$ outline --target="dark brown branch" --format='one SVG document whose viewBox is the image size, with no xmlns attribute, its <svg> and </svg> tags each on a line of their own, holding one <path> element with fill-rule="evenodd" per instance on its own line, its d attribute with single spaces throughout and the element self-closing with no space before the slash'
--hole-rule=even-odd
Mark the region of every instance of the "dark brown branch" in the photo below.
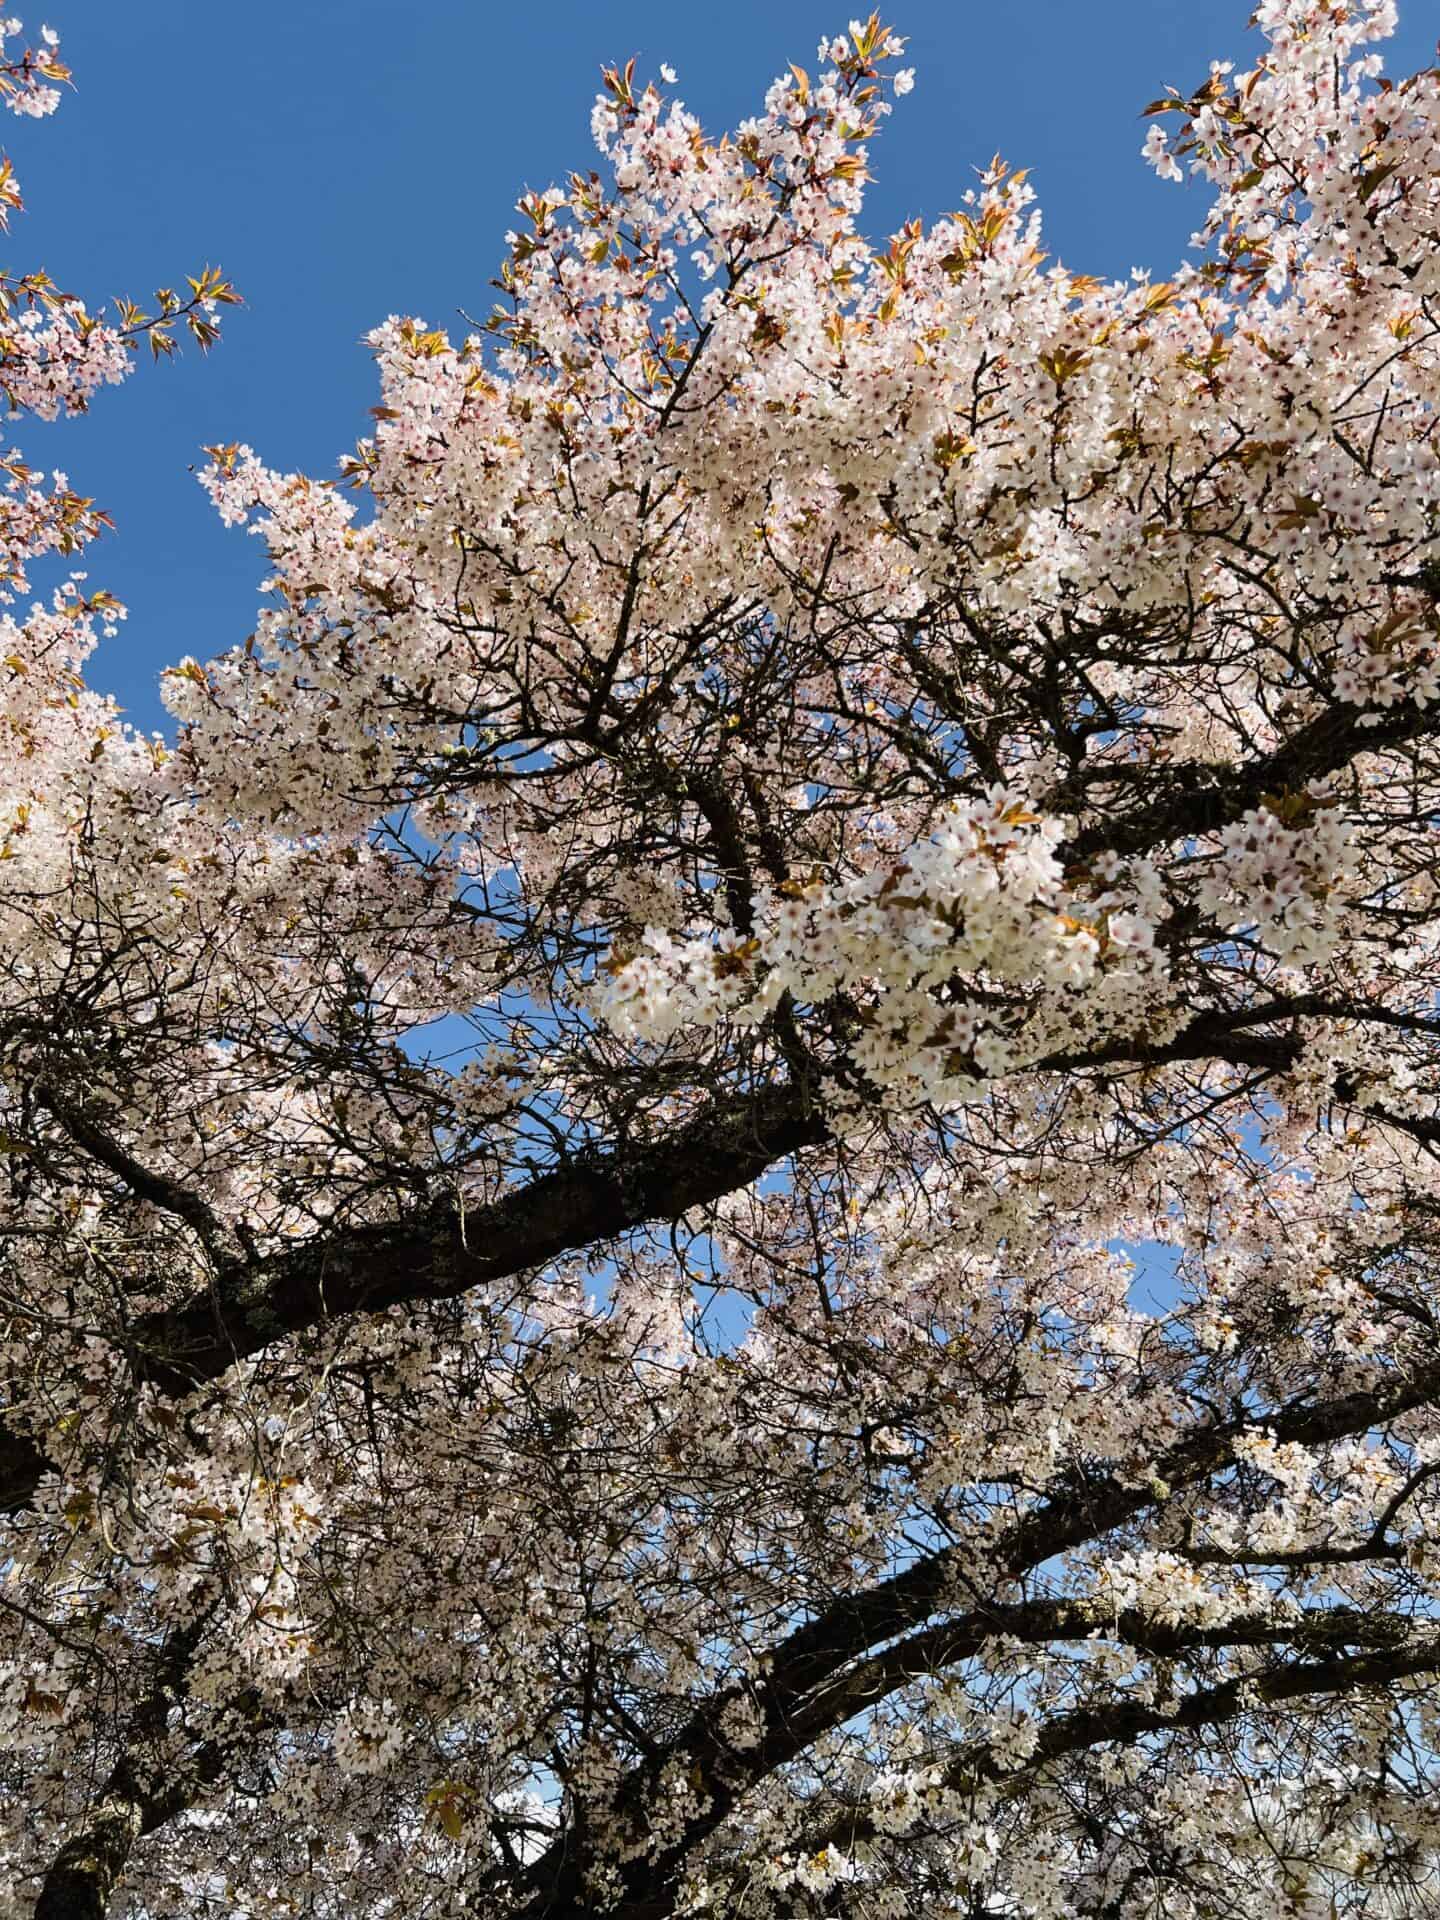
<svg viewBox="0 0 1440 1920">
<path fill-rule="evenodd" d="M 52 1470 L 52 1464 L 29 1437 L 0 1424 L 0 1512 L 13 1513 L 21 1511 L 29 1505 L 44 1474 Z"/>
<path fill-rule="evenodd" d="M 36 1102 L 57 1121 L 67 1135 L 97 1162 L 119 1178 L 133 1194 L 190 1225 L 211 1254 L 217 1256 L 230 1239 L 201 1195 L 171 1178 L 147 1168 L 105 1130 L 73 1104 L 62 1100 L 44 1085 L 35 1088 Z"/>
<path fill-rule="evenodd" d="M 132 1332 L 135 1372 L 168 1393 L 183 1393 L 284 1336 L 350 1313 L 457 1297 L 468 1290 L 536 1268 L 568 1252 L 612 1240 L 653 1220 L 671 1220 L 753 1182 L 776 1162 L 827 1139 L 827 1127 L 807 1088 L 784 1084 L 713 1104 L 664 1140 L 602 1154 L 580 1155 L 463 1217 L 452 1208 L 393 1225 L 351 1229 L 304 1244 L 278 1258 L 224 1274 L 211 1296 L 137 1320 Z"/>
<path fill-rule="evenodd" d="M 1250 1706 L 1306 1697 L 1334 1695 L 1440 1671 L 1440 1637 L 1430 1633 L 1409 1646 L 1290 1663 L 1273 1671 L 1236 1677 L 1209 1688 L 1196 1690 L 1167 1707 L 1156 1708 L 1124 1701 L 1101 1708 L 1080 1710 L 1062 1717 L 1042 1732 L 1031 1769 L 1077 1750 L 1122 1740 L 1129 1744 L 1148 1734 L 1194 1729 L 1231 1719 Z M 985 1748 L 972 1760 L 955 1764 L 955 1779 L 996 1778 L 1003 1768 Z"/>
<path fill-rule="evenodd" d="M 669 1219 L 748 1184 L 791 1153 L 825 1142 L 829 1131 L 807 1086 L 767 1088 L 710 1107 L 667 1139 L 628 1151 L 575 1159 L 461 1218 L 450 1209 L 411 1222 L 327 1235 L 265 1263 L 230 1262 L 211 1291 L 181 1308 L 144 1317 L 132 1329 L 132 1360 L 138 1375 L 170 1394 L 184 1394 L 287 1334 L 300 1332 L 348 1313 L 448 1297 L 539 1266 L 565 1253 L 616 1237 L 652 1219 Z M 1146 1048 L 1140 1040 L 1057 1056 L 1037 1064 L 1036 1071 L 1151 1065 L 1208 1058 L 1279 1072 L 1293 1064 L 1299 1049 L 1294 1033 L 1255 1033 L 1254 1027 L 1294 1020 L 1312 1010 L 1308 999 L 1200 1016 L 1164 1046 Z M 129 1157 L 67 1110 L 51 1109 L 74 1139 L 145 1198 L 183 1217 L 196 1197 L 126 1163 Z M 28 1504 L 47 1463 L 33 1443 L 0 1427 L 0 1511 L 17 1512 Z M 1440 1124 L 1367 1107 L 1370 1117 L 1426 1137 L 1440 1138 Z"/>
<path fill-rule="evenodd" d="M 145 1824 L 145 1801 L 122 1763 L 110 1777 L 84 1828 L 64 1845 L 46 1877 L 35 1909 L 35 1920 L 105 1920 L 109 1902 Z"/>
<path fill-rule="evenodd" d="M 565 1253 L 614 1239 L 652 1220 L 670 1220 L 754 1181 L 779 1160 L 827 1138 L 827 1127 L 807 1087 L 781 1085 L 712 1105 L 664 1140 L 606 1154 L 579 1156 L 463 1217 L 451 1208 L 394 1225 L 336 1232 L 254 1265 L 236 1260 L 221 1268 L 212 1290 L 179 1308 L 141 1317 L 126 1339 L 134 1372 L 167 1394 L 182 1396 L 282 1337 L 355 1312 L 379 1312 L 397 1304 L 450 1299 L 474 1288 L 542 1266 Z M 17 1512 L 29 1505 L 41 1477 L 52 1465 L 28 1438 L 0 1427 L 0 1511 Z M 137 1174 L 131 1190 L 165 1205 Z M 112 1154 L 97 1152 L 104 1164 L 126 1177 Z"/>
<path fill-rule="evenodd" d="M 1169 770 L 1169 793 L 1123 817 L 1088 826 L 1057 851 L 1062 864 L 1083 863 L 1106 850 L 1122 856 L 1138 855 L 1191 838 L 1217 832 L 1259 805 L 1266 793 L 1302 790 L 1309 781 L 1336 772 L 1359 754 L 1380 752 L 1435 729 L 1434 715 L 1405 700 L 1379 714 L 1335 704 L 1305 726 L 1276 752 L 1243 765 L 1188 763 Z M 1154 784 L 1165 785 L 1166 769 L 1155 768 Z"/>
<path fill-rule="evenodd" d="M 842 1672 L 834 1681 L 816 1691 L 790 1718 L 794 1732 L 810 1741 L 897 1690 L 971 1658 L 997 1637 L 1050 1645 L 1097 1636 L 1157 1657 L 1172 1658 L 1192 1651 L 1291 1646 L 1310 1652 L 1347 1648 L 1393 1649 L 1412 1637 L 1413 1622 L 1388 1614 L 1370 1615 L 1346 1606 L 1327 1607 L 1292 1615 L 1260 1614 L 1241 1616 L 1212 1627 L 1192 1627 L 1160 1622 L 1134 1609 L 1118 1610 L 1093 1600 L 1060 1599 L 987 1604 L 923 1630 Z"/>
<path fill-rule="evenodd" d="M 1013 1773 L 989 1743 L 978 1743 L 950 1759 L 942 1779 L 949 1789 L 966 1793 L 995 1781 L 1012 1793 L 1030 1787 L 1046 1766 L 1073 1753 L 1119 1742 L 1129 1746 L 1149 1735 L 1190 1731 L 1232 1720 L 1254 1707 L 1285 1700 L 1331 1697 L 1440 1671 L 1440 1636 L 1431 1634 L 1407 1646 L 1291 1663 L 1269 1671 L 1237 1676 L 1214 1686 L 1195 1690 L 1167 1706 L 1153 1707 L 1137 1701 L 1121 1700 L 1064 1714 L 1042 1727 L 1034 1754 Z M 830 1821 L 825 1830 L 806 1836 L 806 1849 L 818 1850 L 831 1843 L 846 1849 L 875 1838 L 875 1829 L 858 1808 Z M 624 1909 L 623 1920 L 661 1920 L 666 1909 L 639 1905 Z"/>
</svg>

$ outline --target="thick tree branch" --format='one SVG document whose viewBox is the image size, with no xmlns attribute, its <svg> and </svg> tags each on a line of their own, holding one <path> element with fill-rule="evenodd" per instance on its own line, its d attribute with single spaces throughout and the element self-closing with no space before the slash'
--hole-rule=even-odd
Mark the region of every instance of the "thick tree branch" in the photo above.
<svg viewBox="0 0 1440 1920">
<path fill-rule="evenodd" d="M 671 1220 L 753 1182 L 778 1161 L 826 1139 L 827 1125 L 808 1089 L 791 1083 L 713 1104 L 661 1142 L 572 1159 L 463 1217 L 451 1208 L 399 1224 L 337 1231 L 260 1263 L 232 1262 L 220 1269 L 212 1289 L 182 1307 L 141 1317 L 128 1329 L 127 1346 L 136 1375 L 168 1394 L 183 1395 L 275 1341 L 353 1312 L 379 1312 L 397 1304 L 444 1300 L 543 1265 L 568 1252 L 605 1242 L 654 1220 Z M 28 1505 L 49 1463 L 33 1442 L 0 1426 L 0 1511 L 18 1512 Z"/>
<path fill-rule="evenodd" d="M 52 1464 L 36 1444 L 25 1435 L 0 1424 L 0 1512 L 15 1513 L 22 1511 L 30 1504 L 41 1479 L 52 1468 Z"/>
<path fill-rule="evenodd" d="M 159 1830 L 188 1808 L 219 1779 L 234 1751 L 234 1740 L 215 1739 L 203 1743 L 171 1770 L 147 1779 L 146 1761 L 141 1748 L 127 1749 L 113 1769 L 81 1829 L 66 1842 L 47 1873 L 35 1910 L 35 1920 L 106 1920 L 108 1906 L 138 1841 Z"/>
<path fill-rule="evenodd" d="M 989 1603 L 920 1631 L 849 1668 L 814 1693 L 791 1717 L 792 1730 L 809 1742 L 901 1688 L 977 1655 L 995 1637 L 1052 1645 L 1099 1636 L 1152 1656 L 1171 1658 L 1198 1651 L 1289 1645 L 1310 1652 L 1350 1647 L 1392 1649 L 1410 1639 L 1414 1624 L 1405 1618 L 1336 1606 L 1289 1614 L 1271 1612 L 1238 1616 L 1208 1628 L 1158 1621 L 1137 1609 L 1116 1609 L 1102 1598 Z"/>
<path fill-rule="evenodd" d="M 178 1309 L 143 1317 L 131 1331 L 136 1374 L 171 1394 L 185 1394 L 285 1335 L 304 1331 L 346 1313 L 451 1297 L 624 1233 L 652 1219 L 670 1219 L 755 1181 L 779 1159 L 828 1139 L 828 1127 L 808 1087 L 772 1087 L 710 1107 L 667 1139 L 640 1148 L 571 1161 L 461 1218 L 449 1210 L 389 1227 L 345 1229 L 260 1264 L 233 1261 L 222 1267 L 213 1290 Z M 1295 1064 L 1300 1044 L 1295 1033 L 1254 1032 L 1323 1009 L 1313 997 L 1197 1016 L 1175 1039 L 1151 1049 L 1136 1041 L 1054 1055 L 1034 1070 L 1063 1071 L 1212 1059 L 1280 1072 Z M 211 1245 L 219 1236 L 207 1206 L 189 1191 L 147 1172 L 97 1130 L 81 1125 L 71 1110 L 50 1102 L 50 1111 L 75 1140 L 142 1197 L 188 1219 Z M 33 1442 L 0 1426 L 0 1513 L 21 1511 L 49 1465 Z M 1440 1137 L 1437 1123 L 1366 1107 L 1368 1116 L 1425 1138 Z"/>
<path fill-rule="evenodd" d="M 398 1304 L 444 1300 L 537 1267 L 575 1250 L 613 1239 L 652 1220 L 671 1220 L 757 1180 L 773 1163 L 827 1138 L 827 1126 L 808 1089 L 789 1084 L 714 1103 L 664 1141 L 573 1159 L 463 1217 L 452 1209 L 390 1226 L 350 1229 L 301 1246 L 277 1259 L 227 1273 L 209 1298 L 138 1320 L 133 1330 L 135 1371 L 167 1392 L 182 1394 L 285 1335 L 355 1311 L 379 1312 Z"/>
<path fill-rule="evenodd" d="M 1336 703 L 1322 712 L 1273 753 L 1245 763 L 1186 763 L 1169 770 L 1169 791 L 1148 805 L 1086 827 L 1056 852 L 1062 864 L 1082 863 L 1107 850 L 1122 857 L 1146 854 L 1180 841 L 1217 832 L 1259 805 L 1266 793 L 1302 790 L 1309 781 L 1336 772 L 1357 756 L 1390 749 L 1435 729 L 1434 716 L 1407 699 L 1379 712 Z M 1165 770 L 1156 768 L 1154 784 L 1165 785 Z"/>
<path fill-rule="evenodd" d="M 989 1743 L 976 1743 L 950 1759 L 944 1767 L 943 1785 L 964 1794 L 998 1782 L 1004 1791 L 1016 1792 L 1029 1787 L 1048 1764 L 1079 1751 L 1116 1743 L 1131 1745 L 1148 1735 L 1192 1731 L 1229 1721 L 1264 1705 L 1289 1700 L 1322 1699 L 1440 1671 L 1440 1637 L 1430 1633 L 1402 1646 L 1289 1663 L 1276 1669 L 1237 1676 L 1207 1688 L 1200 1688 L 1163 1707 L 1123 1699 L 1062 1714 L 1041 1728 L 1034 1754 L 1017 1770 Z M 805 1847 L 816 1852 L 830 1843 L 845 1850 L 877 1838 L 876 1830 L 863 1808 L 829 1820 L 824 1830 L 806 1835 Z M 624 1920 L 663 1920 L 663 1907 L 638 1905 L 624 1910 Z"/>
<path fill-rule="evenodd" d="M 198 1790 L 218 1778 L 233 1743 L 216 1739 L 202 1744 L 182 1766 L 168 1751 L 167 1734 L 170 1712 L 179 1700 L 184 1675 L 209 1618 L 203 1613 L 169 1641 L 162 1654 L 160 1671 L 133 1711 L 127 1740 L 81 1827 L 65 1842 L 46 1875 L 35 1909 L 35 1920 L 105 1920 L 111 1895 L 116 1891 L 137 1840 L 168 1822 L 194 1801 Z M 253 1699 L 243 1704 L 253 1711 Z"/>
</svg>

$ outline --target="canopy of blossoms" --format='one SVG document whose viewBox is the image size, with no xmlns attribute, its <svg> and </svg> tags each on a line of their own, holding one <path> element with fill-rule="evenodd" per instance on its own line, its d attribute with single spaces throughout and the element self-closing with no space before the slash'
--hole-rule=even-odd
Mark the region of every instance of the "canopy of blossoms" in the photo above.
<svg viewBox="0 0 1440 1920">
<path fill-rule="evenodd" d="M 1440 1005 L 1440 72 L 1384 76 L 1392 0 L 1262 0 L 1263 54 L 1151 106 L 1150 163 L 1210 185 L 1204 233 L 1169 276 L 1103 283 L 1048 260 L 1028 180 L 996 159 L 949 220 L 861 237 L 872 136 L 910 80 L 901 39 L 872 15 L 771 84 L 760 113 L 721 139 L 632 66 L 607 72 L 593 120 L 598 166 L 522 201 L 492 318 L 463 341 L 395 317 L 374 333 L 382 404 L 338 483 L 273 472 L 243 444 L 212 448 L 205 486 L 269 556 L 254 635 L 164 676 L 174 739 L 142 738 L 82 676 L 96 636 L 124 611 L 78 576 L 32 603 L 29 570 L 88 543 L 104 515 L 6 452 L 0 496 L 0 1529 L 0 1920 L 452 1920 L 452 1916 L 901 1920 L 1422 1920 L 1440 1909 Z M 208 346 L 230 285 L 210 272 L 103 319 L 35 274 L 0 277 L 0 380 L 12 417 L 72 412 L 186 327 Z M 44 114 L 66 77 L 50 33 L 22 54 L 6 21 L 5 104 Z"/>
</svg>

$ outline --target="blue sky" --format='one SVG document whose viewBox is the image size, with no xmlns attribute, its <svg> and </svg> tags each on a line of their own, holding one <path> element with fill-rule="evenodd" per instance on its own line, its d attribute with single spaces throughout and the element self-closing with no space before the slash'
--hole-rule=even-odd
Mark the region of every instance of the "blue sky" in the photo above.
<svg viewBox="0 0 1440 1920">
<path fill-rule="evenodd" d="M 666 60 L 679 70 L 678 94 L 716 132 L 757 108 L 767 82 L 792 59 L 812 66 L 818 38 L 844 29 L 852 7 L 815 0 L 740 0 L 686 10 L 654 0 L 553 0 L 542 8 L 475 0 L 248 0 L 244 6 L 197 0 L 40 0 L 61 42 L 78 83 L 55 119 L 0 128 L 27 197 L 6 255 L 12 266 L 39 266 L 94 305 L 115 292 L 139 299 L 209 262 L 223 266 L 245 297 L 214 354 L 139 372 L 79 423 L 23 427 L 21 450 L 114 513 L 118 531 L 89 553 L 90 577 L 128 602 L 131 619 L 91 662 L 93 683 L 118 694 L 137 725 L 166 725 L 154 688 L 159 668 L 188 652 L 204 657 L 243 640 L 252 626 L 264 556 L 257 542 L 220 527 L 190 471 L 204 442 L 248 441 L 268 463 L 327 476 L 365 428 L 376 393 L 362 334 L 392 311 L 465 330 L 456 309 L 484 314 L 516 197 L 592 162 L 587 119 L 601 64 L 636 54 L 646 74 Z M 1215 57 L 1247 57 L 1246 0 L 1036 0 L 999 6 L 974 0 L 900 0 L 884 17 L 908 35 L 918 81 L 878 142 L 864 228 L 874 237 L 951 209 L 993 151 L 1034 171 L 1050 253 L 1075 270 L 1122 275 L 1137 264 L 1167 275 L 1197 220 L 1196 194 L 1158 182 L 1139 159 L 1142 106 L 1171 83 L 1189 90 Z M 1439 20 L 1433 0 L 1402 1 L 1402 30 L 1389 59 L 1395 73 L 1430 63 Z"/>
</svg>

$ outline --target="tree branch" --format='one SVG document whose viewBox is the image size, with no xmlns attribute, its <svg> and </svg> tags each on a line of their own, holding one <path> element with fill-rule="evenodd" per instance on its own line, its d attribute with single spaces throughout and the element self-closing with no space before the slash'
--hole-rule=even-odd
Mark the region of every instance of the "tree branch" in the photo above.
<svg viewBox="0 0 1440 1920">
<path fill-rule="evenodd" d="M 1129 814 L 1086 827 L 1055 853 L 1062 865 L 1085 862 L 1104 851 L 1131 857 L 1183 840 L 1218 831 L 1258 805 L 1266 793 L 1301 790 L 1310 780 L 1336 772 L 1358 754 L 1382 751 L 1434 730 L 1434 717 L 1408 699 L 1378 713 L 1338 703 L 1326 709 L 1275 752 L 1245 764 L 1189 762 L 1169 770 L 1171 792 Z M 1164 769 L 1155 768 L 1156 785 L 1164 780 Z"/>
</svg>

